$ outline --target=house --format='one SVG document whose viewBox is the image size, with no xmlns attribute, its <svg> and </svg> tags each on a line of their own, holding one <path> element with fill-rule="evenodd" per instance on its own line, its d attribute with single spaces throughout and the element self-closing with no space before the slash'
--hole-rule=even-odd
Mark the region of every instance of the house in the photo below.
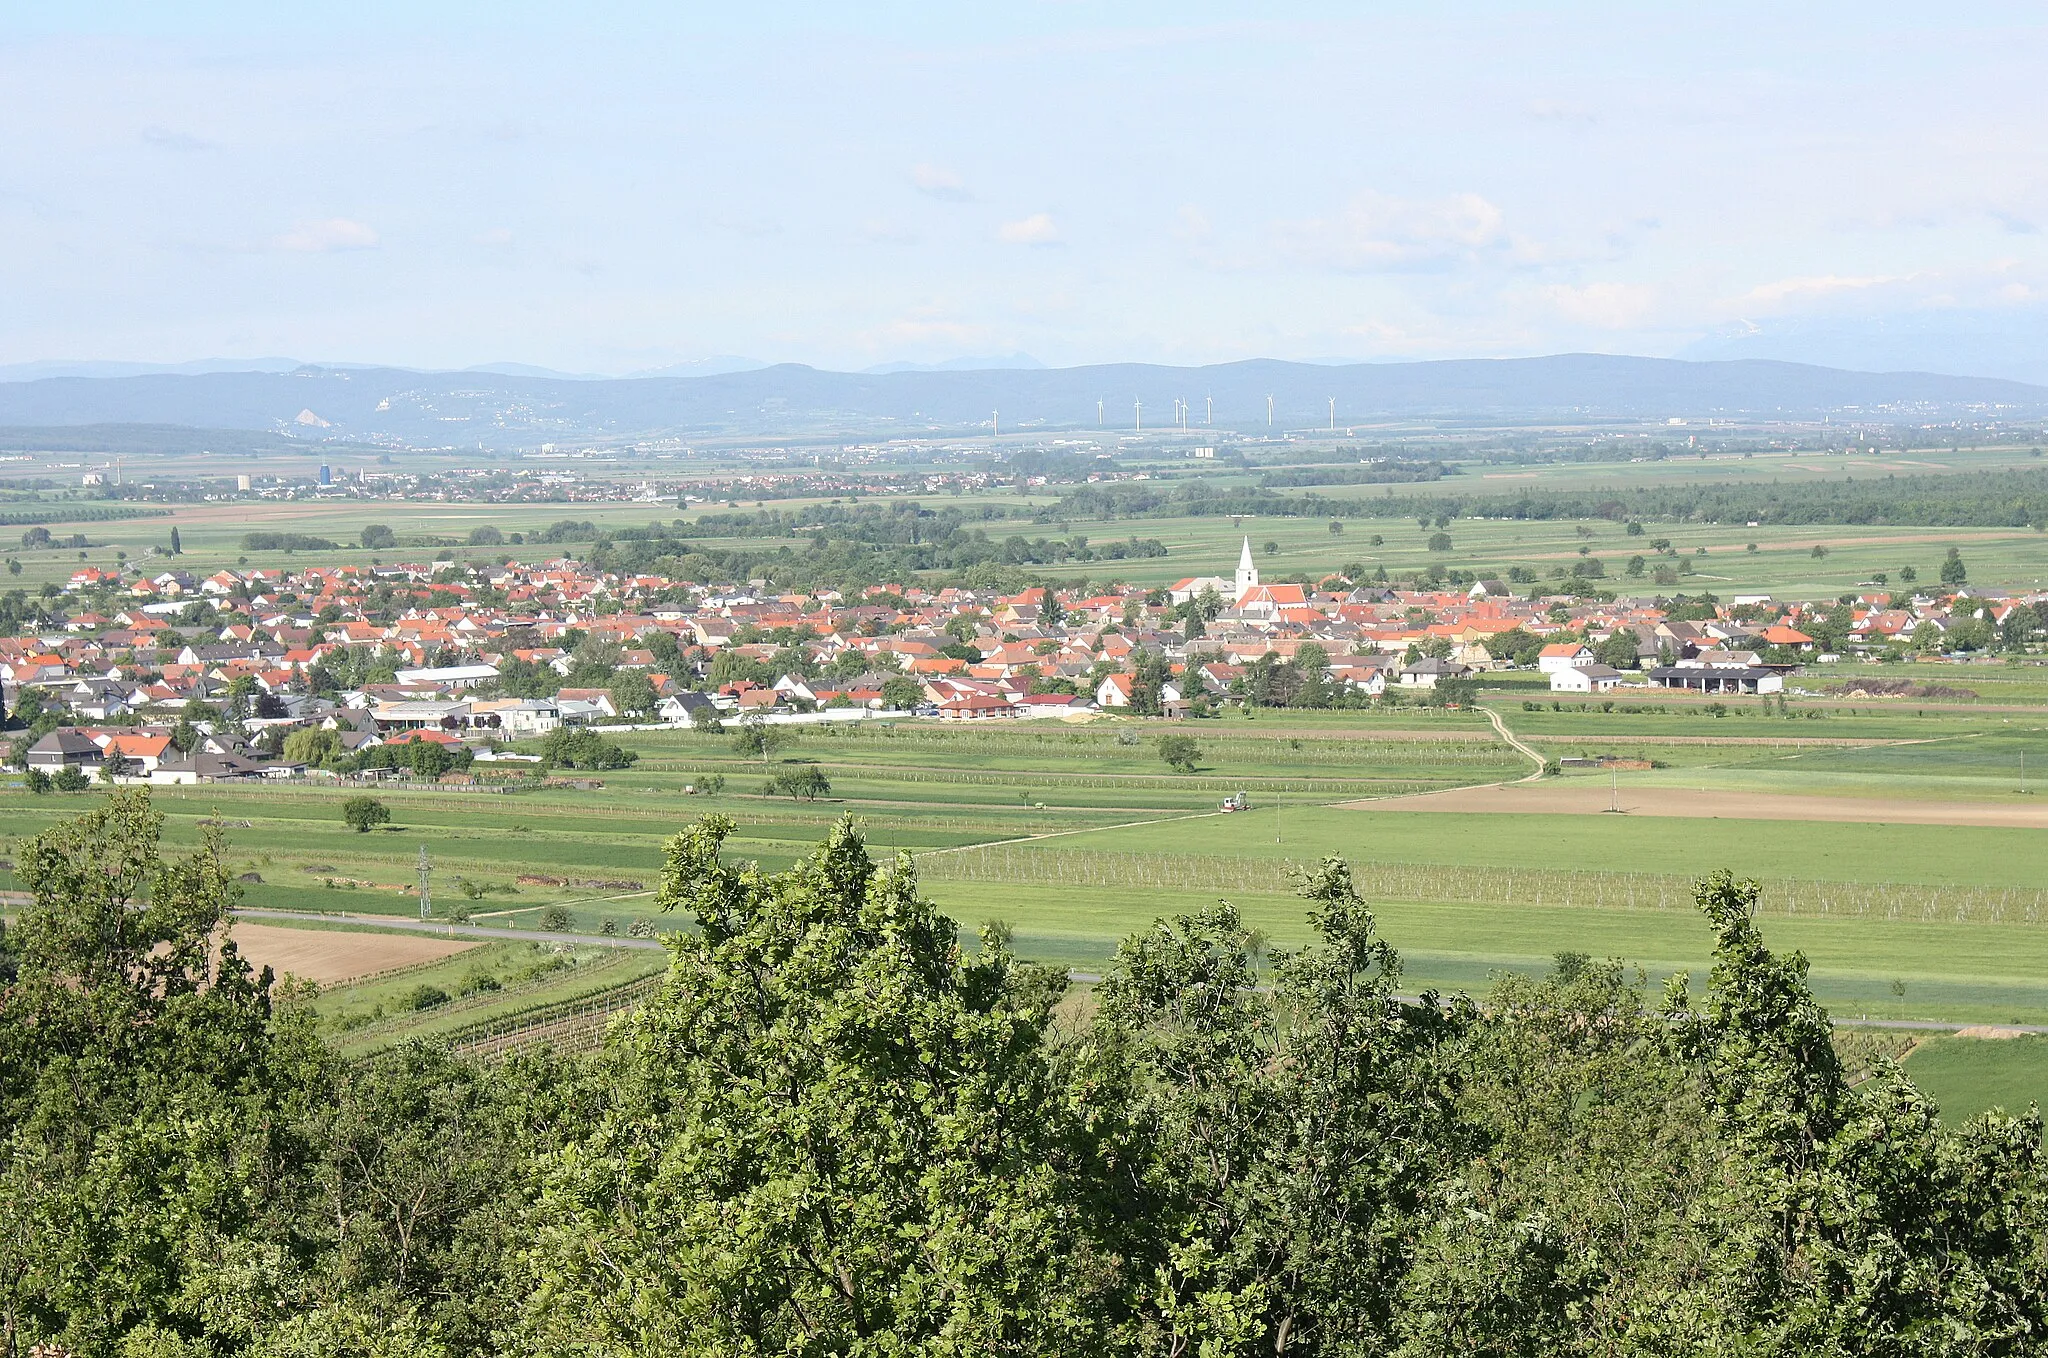
<svg viewBox="0 0 2048 1358">
<path fill-rule="evenodd" d="M 1036 694 L 1020 697 L 1014 705 L 1016 716 L 1027 719 L 1063 717 L 1074 714 L 1084 714 L 1094 711 L 1093 705 L 1083 698 L 1075 695 L 1057 694 Z"/>
<path fill-rule="evenodd" d="M 955 720 L 980 720 L 1016 716 L 1016 706 L 1006 698 L 984 694 L 968 694 L 947 700 L 937 706 L 940 718 Z"/>
<path fill-rule="evenodd" d="M 545 735 L 561 724 L 561 709 L 554 699 L 542 698 L 479 700 L 471 704 L 471 722 L 473 726 L 496 727 L 515 739 Z"/>
<path fill-rule="evenodd" d="M 1553 692 L 1606 693 L 1625 680 L 1624 672 L 1607 665 L 1596 662 L 1581 666 L 1569 666 L 1553 671 L 1550 676 L 1550 687 Z"/>
<path fill-rule="evenodd" d="M 103 756 L 108 759 L 118 756 L 125 761 L 129 774 L 147 775 L 155 769 L 167 754 L 173 752 L 169 735 L 134 732 L 123 732 L 107 736 L 102 745 Z"/>
<path fill-rule="evenodd" d="M 1546 644 L 1538 655 L 1538 671 L 1545 674 L 1554 674 L 1561 669 L 1579 667 L 1595 663 L 1594 651 L 1586 644 L 1575 642 Z"/>
<path fill-rule="evenodd" d="M 1127 673 L 1107 675 L 1096 688 L 1095 702 L 1099 708 L 1128 708 L 1132 702 L 1134 676 Z"/>
<path fill-rule="evenodd" d="M 1469 667 L 1451 660 L 1432 657 L 1425 657 L 1412 664 L 1402 667 L 1398 673 L 1398 684 L 1402 687 L 1432 689 L 1443 679 L 1461 677 L 1470 673 Z"/>
<path fill-rule="evenodd" d="M 65 767 L 79 767 L 95 773 L 105 758 L 100 744 L 74 728 L 59 728 L 47 734 L 30 747 L 26 755 L 27 767 L 51 774 Z"/>
<path fill-rule="evenodd" d="M 685 691 L 661 699 L 656 709 L 656 716 L 662 721 L 673 724 L 693 726 L 718 720 L 718 708 L 711 698 L 701 692 Z"/>
</svg>

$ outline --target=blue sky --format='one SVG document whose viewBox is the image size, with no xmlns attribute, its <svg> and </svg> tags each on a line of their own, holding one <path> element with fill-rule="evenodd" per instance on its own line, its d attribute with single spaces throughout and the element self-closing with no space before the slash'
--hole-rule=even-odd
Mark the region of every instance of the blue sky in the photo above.
<svg viewBox="0 0 2048 1358">
<path fill-rule="evenodd" d="M 0 6 L 0 363 L 65 358 L 162 361 L 270 355 L 452 367 L 503 360 L 615 373 L 724 353 L 841 367 L 1026 351 L 1046 363 L 1479 356 L 1571 351 L 1808 357 L 1861 365 L 2048 372 L 2048 172 L 2043 169 L 2048 22 L 2039 6 L 1497 4 L 1127 4 L 632 6 L 187 4 Z"/>
</svg>

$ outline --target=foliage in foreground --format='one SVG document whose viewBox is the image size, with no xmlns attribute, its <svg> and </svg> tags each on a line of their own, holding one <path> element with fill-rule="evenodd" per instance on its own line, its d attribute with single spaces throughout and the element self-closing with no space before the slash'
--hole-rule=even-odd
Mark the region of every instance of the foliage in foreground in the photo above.
<svg viewBox="0 0 2048 1358">
<path fill-rule="evenodd" d="M 723 859 L 730 822 L 714 816 L 671 840 L 661 903 L 690 917 L 659 998 L 617 1025 L 598 1057 L 473 1064 L 424 1045 L 349 1064 L 324 1051 L 287 994 L 217 941 L 234 892 L 214 840 L 189 859 L 164 860 L 146 793 L 126 791 L 25 845 L 16 859 L 33 897 L 0 958 L 0 1215 L 0 1356 L 46 1341 L 90 1355 L 586 1354 L 2021 1354 L 2042 1347 L 2048 1248 L 2038 1118 L 1992 1114 L 1950 1131 L 1893 1065 L 1848 1077 L 1798 958 L 1772 955 L 1754 927 L 1755 887 L 1719 875 L 1699 887 L 1718 959 L 1702 1001 L 1680 980 L 1656 998 L 1617 964 L 1566 956 L 1546 979 L 1503 978 L 1483 1008 L 1461 998 L 1396 999 L 1400 966 L 1341 860 L 1327 859 L 1301 881 L 1318 943 L 1268 958 L 1228 904 L 1162 922 L 1127 941 L 1088 1006 L 1065 996 L 1065 976 L 1018 960 L 994 925 L 973 949 L 918 891 L 908 858 L 878 868 L 849 822 L 786 874 Z"/>
</svg>

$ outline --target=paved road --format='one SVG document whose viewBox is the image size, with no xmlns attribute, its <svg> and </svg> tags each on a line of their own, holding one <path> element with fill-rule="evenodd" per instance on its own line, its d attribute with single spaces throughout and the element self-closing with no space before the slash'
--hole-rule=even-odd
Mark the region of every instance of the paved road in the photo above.
<svg viewBox="0 0 2048 1358">
<path fill-rule="evenodd" d="M 421 920 L 381 915 L 343 914 L 315 914 L 299 911 L 240 908 L 233 912 L 238 918 L 339 922 L 447 936 L 535 941 L 551 938 L 562 941 L 603 946 L 657 950 L 663 947 L 659 940 L 618 936 L 571 934 L 552 935 L 533 930 L 471 925 L 453 925 L 445 921 Z"/>
</svg>

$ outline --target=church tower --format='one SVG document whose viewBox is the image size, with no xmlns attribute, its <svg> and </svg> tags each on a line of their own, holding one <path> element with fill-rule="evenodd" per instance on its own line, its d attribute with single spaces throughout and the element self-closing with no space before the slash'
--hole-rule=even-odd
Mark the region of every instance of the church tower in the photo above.
<svg viewBox="0 0 2048 1358">
<path fill-rule="evenodd" d="M 1254 564 L 1252 550 L 1248 535 L 1244 538 L 1240 560 L 1235 575 L 1235 589 L 1237 598 L 1240 599 L 1259 584 L 1258 572 Z"/>
</svg>

